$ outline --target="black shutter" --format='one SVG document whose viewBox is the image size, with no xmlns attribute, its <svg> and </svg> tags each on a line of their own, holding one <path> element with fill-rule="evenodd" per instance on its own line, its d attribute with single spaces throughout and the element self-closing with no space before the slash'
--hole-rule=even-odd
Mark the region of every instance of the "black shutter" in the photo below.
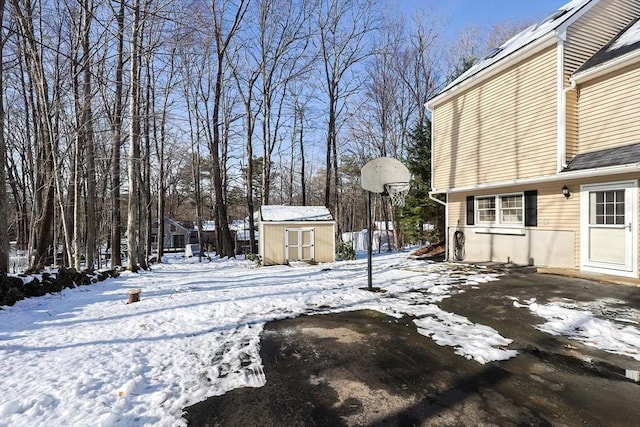
<svg viewBox="0 0 640 427">
<path fill-rule="evenodd" d="M 524 194 L 525 221 L 525 226 L 537 226 L 537 190 L 532 190 L 530 191 L 525 191 Z"/>
<path fill-rule="evenodd" d="M 466 199 L 466 224 L 469 225 L 474 225 L 475 214 L 474 212 L 475 200 L 474 196 L 468 196 Z"/>
</svg>

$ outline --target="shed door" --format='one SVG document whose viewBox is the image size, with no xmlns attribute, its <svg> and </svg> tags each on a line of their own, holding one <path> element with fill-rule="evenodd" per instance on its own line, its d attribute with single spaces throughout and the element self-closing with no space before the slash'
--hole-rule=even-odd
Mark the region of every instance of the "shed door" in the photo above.
<svg viewBox="0 0 640 427">
<path fill-rule="evenodd" d="M 602 185 L 586 185 L 582 187 L 581 204 L 582 218 L 582 264 L 583 268 L 623 275 L 633 273 L 635 269 L 636 246 L 634 236 L 636 212 L 636 183 L 632 181 Z"/>
<path fill-rule="evenodd" d="M 285 252 L 287 261 L 305 260 L 306 261 L 313 260 L 315 257 L 314 242 L 314 228 L 287 228 L 285 231 Z"/>
</svg>

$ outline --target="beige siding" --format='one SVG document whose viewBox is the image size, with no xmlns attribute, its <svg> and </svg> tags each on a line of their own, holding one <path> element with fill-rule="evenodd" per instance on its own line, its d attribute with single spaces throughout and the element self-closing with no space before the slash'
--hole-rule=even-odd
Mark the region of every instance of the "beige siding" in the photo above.
<svg viewBox="0 0 640 427">
<path fill-rule="evenodd" d="M 577 91 L 574 90 L 567 93 L 566 100 L 565 122 L 566 126 L 565 133 L 566 139 L 565 143 L 566 147 L 566 159 L 571 159 L 578 153 L 578 110 Z"/>
<path fill-rule="evenodd" d="M 307 222 L 295 223 L 270 223 L 266 222 L 261 224 L 259 239 L 261 240 L 260 245 L 264 265 L 272 265 L 283 264 L 286 262 L 285 249 L 285 229 L 298 228 L 314 228 L 314 247 L 315 253 L 314 260 L 317 262 L 331 262 L 335 260 L 334 227 L 332 223 L 311 223 Z"/>
<path fill-rule="evenodd" d="M 458 230 L 465 232 L 465 249 L 467 261 L 486 261 L 507 262 L 507 257 L 513 262 L 527 264 L 532 259 L 535 264 L 540 266 L 580 268 L 580 233 L 581 229 L 580 204 L 581 195 L 580 190 L 582 185 L 624 181 L 638 178 L 638 174 L 623 174 L 604 177 L 596 177 L 550 182 L 526 187 L 516 186 L 478 192 L 450 194 L 448 198 L 448 218 L 449 254 L 453 260 L 453 233 Z M 527 190 L 538 190 L 537 206 L 538 223 L 537 227 L 525 227 L 525 236 L 475 233 L 476 227 L 466 225 L 466 197 L 523 192 Z M 568 185 L 572 196 L 567 199 L 560 193 L 563 185 Z M 636 227 L 640 239 L 640 227 Z"/>
<path fill-rule="evenodd" d="M 640 69 L 637 65 L 621 71 L 579 86 L 579 138 L 578 153 L 584 153 L 622 145 L 640 142 L 640 110 L 638 106 L 640 102 Z"/>
<path fill-rule="evenodd" d="M 435 108 L 434 113 L 434 185 L 437 190 L 480 184 L 551 174 L 555 172 L 556 158 L 556 47 L 553 47 L 508 69 L 496 77 L 473 88 Z"/>
<path fill-rule="evenodd" d="M 564 47 L 564 86 L 568 88 L 570 76 L 592 56 L 640 14 L 640 0 L 611 0 L 599 2 L 583 15 L 567 29 L 566 40 Z M 578 100 L 576 90 L 568 93 L 566 103 L 566 156 L 569 161 L 582 149 L 578 146 Z"/>
<path fill-rule="evenodd" d="M 579 185 L 569 182 L 568 185 L 573 194 L 571 198 L 565 199 L 561 192 L 564 182 L 554 182 L 524 187 L 510 187 L 478 192 L 450 195 L 449 218 L 450 236 L 458 229 L 465 231 L 467 246 L 466 251 L 471 261 L 488 261 L 507 262 L 508 257 L 510 261 L 522 264 L 533 263 L 537 265 L 576 268 L 579 264 L 579 238 L 580 232 Z M 529 190 L 538 190 L 537 202 L 538 208 L 537 213 L 538 225 L 534 227 L 526 227 L 524 236 L 476 233 L 474 226 L 466 226 L 466 197 L 523 192 Z M 477 258 L 482 256 L 489 257 L 485 259 Z"/>
<path fill-rule="evenodd" d="M 640 14 L 640 0 L 609 0 L 598 2 L 567 29 L 564 56 L 564 71 L 565 85 L 569 84 L 569 77 L 573 73 L 592 56 Z"/>
</svg>

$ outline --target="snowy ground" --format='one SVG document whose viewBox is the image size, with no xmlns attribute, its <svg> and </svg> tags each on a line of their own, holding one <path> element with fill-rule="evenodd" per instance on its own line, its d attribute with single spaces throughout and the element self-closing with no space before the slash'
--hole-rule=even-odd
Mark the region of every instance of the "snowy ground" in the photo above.
<svg viewBox="0 0 640 427">
<path fill-rule="evenodd" d="M 55 425 L 155 425 L 168 426 L 185 425 L 180 413 L 184 407 L 238 387 L 263 385 L 266 381 L 259 354 L 259 336 L 266 322 L 300 315 L 355 310 L 368 308 L 394 316 L 412 315 L 420 333 L 443 345 L 453 346 L 457 354 L 481 363 L 513 357 L 516 353 L 506 348 L 511 341 L 487 326 L 474 324 L 464 317 L 441 310 L 436 303 L 456 292 L 464 292 L 464 286 L 479 286 L 498 277 L 480 270 L 452 264 L 433 264 L 407 259 L 406 254 L 378 255 L 374 260 L 374 283 L 387 293 L 371 293 L 358 289 L 366 286 L 366 259 L 313 266 L 305 265 L 256 268 L 251 262 L 242 260 L 220 260 L 201 264 L 182 258 L 167 258 L 168 263 L 139 274 L 126 273 L 116 279 L 39 298 L 24 300 L 0 312 L 0 425 L 50 426 Z M 637 352 L 640 347 L 637 325 L 628 324 L 626 344 Z M 142 288 L 141 302 L 127 305 L 127 291 L 133 288 Z M 584 308 L 564 306 L 563 319 L 575 311 L 584 319 L 589 316 Z M 617 327 L 613 323 L 598 326 L 602 334 L 613 335 Z M 543 312 L 545 306 L 514 301 L 519 306 Z M 542 329 L 554 334 L 553 318 Z"/>
</svg>

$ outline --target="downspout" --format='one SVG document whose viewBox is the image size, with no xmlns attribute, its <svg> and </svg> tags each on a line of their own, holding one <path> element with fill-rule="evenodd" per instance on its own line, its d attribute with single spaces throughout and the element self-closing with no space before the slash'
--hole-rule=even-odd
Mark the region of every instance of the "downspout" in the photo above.
<svg viewBox="0 0 640 427">
<path fill-rule="evenodd" d="M 566 88 L 563 89 L 562 98 L 563 115 L 562 128 L 562 132 L 560 136 L 560 147 L 559 168 L 558 172 L 561 172 L 567 165 L 567 148 L 566 144 L 567 126 L 567 95 L 570 91 L 575 90 L 576 86 L 576 82 L 572 77 L 570 80 L 570 85 Z"/>
<path fill-rule="evenodd" d="M 448 203 L 441 200 L 435 197 L 434 194 L 442 194 L 431 191 L 427 193 L 429 198 L 430 199 L 444 206 L 445 210 L 445 217 L 444 221 L 445 231 L 445 261 L 449 261 L 449 253 L 448 249 L 449 245 L 448 240 L 449 242 L 448 225 Z M 445 192 L 445 198 L 447 195 Z"/>
<path fill-rule="evenodd" d="M 558 121 L 557 128 L 558 135 L 557 158 L 557 173 L 560 173 L 567 165 L 567 94 L 576 88 L 575 80 L 570 78 L 570 85 L 564 88 L 564 65 L 565 61 L 564 52 L 564 46 L 566 39 L 566 29 L 557 34 L 557 80 L 558 88 L 557 92 L 559 96 L 558 103 L 558 110 L 557 117 Z"/>
<path fill-rule="evenodd" d="M 431 130 L 430 128 L 431 142 L 431 169 L 430 173 L 431 179 L 431 191 L 428 192 L 428 198 L 443 206 L 444 206 L 445 212 L 444 224 L 445 232 L 445 260 L 448 261 L 449 259 L 449 245 L 448 222 L 448 203 L 441 200 L 435 197 L 434 194 L 442 194 L 436 192 L 433 185 L 434 169 L 435 165 L 434 158 L 433 142 L 434 134 L 433 129 L 434 115 L 434 111 L 429 106 L 426 102 L 425 107 L 430 114 L 431 118 L 430 122 Z M 445 197 L 449 198 L 445 192 Z"/>
</svg>

